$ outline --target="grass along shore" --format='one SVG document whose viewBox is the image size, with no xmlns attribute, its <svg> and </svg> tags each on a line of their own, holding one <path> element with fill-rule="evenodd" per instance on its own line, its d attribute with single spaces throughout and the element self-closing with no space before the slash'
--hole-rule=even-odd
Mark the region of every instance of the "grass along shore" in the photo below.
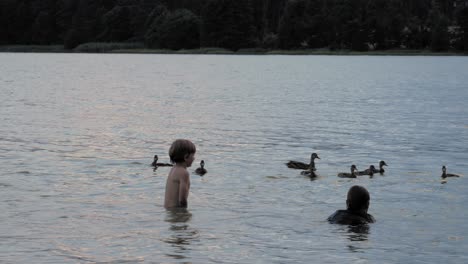
<svg viewBox="0 0 468 264">
<path fill-rule="evenodd" d="M 221 48 L 212 48 L 208 47 L 196 49 L 180 50 L 156 49 L 148 49 L 144 47 L 143 43 L 98 43 L 95 42 L 82 44 L 72 50 L 65 49 L 63 45 L 0 45 L 0 52 L 43 53 L 117 53 L 140 54 L 210 54 L 233 55 L 373 55 L 384 56 L 388 55 L 401 56 L 466 56 L 468 53 L 450 51 L 442 52 L 435 52 L 428 50 L 413 50 L 399 49 L 389 50 L 367 51 L 362 52 L 346 50 L 312 49 L 290 50 L 270 50 L 258 48 L 246 49 L 241 49 L 235 52 Z"/>
</svg>

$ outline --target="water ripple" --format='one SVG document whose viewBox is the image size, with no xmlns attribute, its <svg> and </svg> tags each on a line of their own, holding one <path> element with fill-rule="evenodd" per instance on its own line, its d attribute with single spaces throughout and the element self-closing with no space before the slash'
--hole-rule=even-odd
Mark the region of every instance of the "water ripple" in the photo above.
<svg viewBox="0 0 468 264">
<path fill-rule="evenodd" d="M 98 263 L 175 262 L 271 263 L 302 262 L 318 259 L 322 262 L 403 262 L 411 258 L 413 262 L 464 262 L 468 227 L 463 214 L 467 210 L 466 177 L 451 179 L 441 185 L 441 167 L 444 163 L 451 171 L 466 175 L 468 147 L 463 144 L 468 138 L 468 112 L 464 105 L 468 98 L 466 68 L 468 61 L 463 57 L 221 56 L 170 55 L 26 54 L 3 54 L 0 58 L 7 62 L 0 72 L 0 80 L 8 86 L 0 92 L 9 101 L 0 105 L 2 124 L 0 131 L 0 189 L 0 210 L 5 214 L 0 230 L 3 247 L 12 250 L 0 252 L 0 262 L 82 262 Z M 209 173 L 202 177 L 192 176 L 188 211 L 175 219 L 170 217 L 162 207 L 167 170 L 163 168 L 153 171 L 149 165 L 155 153 L 167 162 L 170 143 L 177 138 L 190 138 L 197 145 L 196 162 L 204 158 Z M 362 230 L 328 224 L 325 218 L 336 210 L 346 208 L 346 191 L 354 184 L 364 185 L 372 195 L 370 210 L 378 222 Z M 355 163 L 360 168 L 384 159 L 389 165 L 385 174 L 354 179 L 339 179 L 335 175 Z M 322 158 L 315 163 L 320 177 L 313 181 L 284 165 L 289 160 L 307 161 L 313 151 Z"/>
</svg>

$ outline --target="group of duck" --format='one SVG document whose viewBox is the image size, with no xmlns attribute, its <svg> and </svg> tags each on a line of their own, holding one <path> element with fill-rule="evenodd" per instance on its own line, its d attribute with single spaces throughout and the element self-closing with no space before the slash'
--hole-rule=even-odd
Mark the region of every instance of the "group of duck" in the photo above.
<svg viewBox="0 0 468 264">
<path fill-rule="evenodd" d="M 381 174 L 385 173 L 384 166 L 388 166 L 385 161 L 381 160 L 378 166 L 378 170 L 374 165 L 370 165 L 368 169 L 361 171 L 358 170 L 356 165 L 351 165 L 350 169 L 350 173 L 344 172 L 338 173 L 337 176 L 341 178 L 357 178 L 357 176 L 361 176 L 365 175 L 372 176 L 377 173 Z M 320 159 L 317 153 L 312 153 L 309 164 L 298 161 L 294 161 L 292 160 L 286 163 L 287 167 L 293 169 L 298 169 L 302 170 L 301 175 L 307 176 L 314 179 L 319 176 L 316 172 L 315 159 Z M 153 171 L 156 171 L 158 167 L 172 167 L 174 164 L 166 163 L 158 163 L 158 155 L 155 155 L 151 166 L 153 166 Z M 207 170 L 204 168 L 205 164 L 204 160 L 200 160 L 200 166 L 194 171 L 196 175 L 202 176 L 206 174 Z M 442 166 L 442 173 L 441 177 L 445 179 L 449 177 L 460 177 L 460 175 L 448 173 L 447 172 L 446 166 Z"/>
<path fill-rule="evenodd" d="M 342 172 L 337 174 L 338 177 L 343 178 L 357 178 L 357 176 L 368 175 L 372 177 L 375 173 L 383 174 L 385 171 L 383 167 L 388 166 L 385 161 L 381 160 L 379 163 L 379 170 L 374 165 L 370 165 L 368 169 L 361 171 L 358 170 L 356 165 L 351 165 L 350 169 L 350 173 Z M 286 163 L 287 167 L 293 169 L 299 169 L 304 170 L 300 173 L 311 178 L 316 178 L 320 175 L 316 174 L 315 159 L 320 159 L 317 153 L 312 153 L 309 164 L 297 161 L 292 160 Z M 451 174 L 446 172 L 446 167 L 442 165 L 442 174 L 441 176 L 444 180 L 448 177 L 461 177 L 456 174 Z"/>
<path fill-rule="evenodd" d="M 358 176 L 367 175 L 372 176 L 376 173 L 383 174 L 385 171 L 383 166 L 388 166 L 385 161 L 379 161 L 379 170 L 374 165 L 370 165 L 369 168 L 363 171 L 359 171 L 356 165 L 351 165 L 350 169 L 350 173 L 342 172 L 337 174 L 338 177 L 343 178 L 355 178 Z M 317 153 L 312 153 L 311 156 L 310 162 L 309 164 L 297 161 L 292 160 L 287 163 L 286 164 L 288 168 L 304 170 L 300 174 L 302 175 L 308 176 L 312 178 L 315 178 L 319 176 L 316 172 L 315 159 L 320 159 Z"/>
<path fill-rule="evenodd" d="M 162 163 L 158 162 L 159 158 L 158 159 L 158 155 L 155 155 L 152 163 L 151 164 L 152 168 L 153 166 L 153 171 L 156 171 L 158 167 L 172 167 L 173 165 L 174 164 L 166 163 Z M 202 176 L 206 174 L 207 172 L 208 171 L 204 168 L 205 164 L 204 160 L 201 160 L 200 163 L 200 167 L 195 170 L 195 174 Z"/>
</svg>

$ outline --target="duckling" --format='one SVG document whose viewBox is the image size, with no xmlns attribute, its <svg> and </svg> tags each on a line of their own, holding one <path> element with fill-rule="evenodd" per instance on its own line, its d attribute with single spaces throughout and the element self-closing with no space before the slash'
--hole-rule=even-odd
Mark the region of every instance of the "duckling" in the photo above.
<svg viewBox="0 0 468 264">
<path fill-rule="evenodd" d="M 207 171 L 204 167 L 205 163 L 204 160 L 201 160 L 200 165 L 200 167 L 195 170 L 195 173 L 201 176 L 202 176 L 207 173 Z"/>
<path fill-rule="evenodd" d="M 318 177 L 318 176 L 315 172 L 314 168 L 310 168 L 307 170 L 301 171 L 301 175 L 307 176 L 312 179 L 314 179 Z"/>
<path fill-rule="evenodd" d="M 156 168 L 158 167 L 173 166 L 172 164 L 166 163 L 160 163 L 156 162 L 158 161 L 158 155 L 156 155 L 155 154 L 154 159 L 151 165 L 152 166 Z"/>
<path fill-rule="evenodd" d="M 455 174 L 447 174 L 446 171 L 446 167 L 444 166 L 442 166 L 442 173 L 441 177 L 444 179 L 448 177 L 460 177 L 459 175 Z"/>
<path fill-rule="evenodd" d="M 383 167 L 384 166 L 389 166 L 384 162 L 386 161 L 381 160 L 379 163 L 379 169 L 375 169 L 375 167 L 373 172 L 376 173 L 378 173 L 383 174 L 385 171 Z"/>
<path fill-rule="evenodd" d="M 286 164 L 288 168 L 297 169 L 307 170 L 310 168 L 311 168 L 316 171 L 314 159 L 320 159 L 317 153 L 312 153 L 311 156 L 310 164 L 302 163 L 304 162 L 294 161 L 290 161 L 287 163 Z"/>
<path fill-rule="evenodd" d="M 351 165 L 351 173 L 347 173 L 341 172 L 343 173 L 338 173 L 338 175 L 336 176 L 343 178 L 356 178 L 356 175 L 357 169 L 356 165 L 352 164 L 354 165 Z"/>
<path fill-rule="evenodd" d="M 374 165 L 370 165 L 369 168 L 363 171 L 360 171 L 356 174 L 360 176 L 362 175 L 366 175 L 373 176 L 375 170 L 376 170 Z"/>
</svg>

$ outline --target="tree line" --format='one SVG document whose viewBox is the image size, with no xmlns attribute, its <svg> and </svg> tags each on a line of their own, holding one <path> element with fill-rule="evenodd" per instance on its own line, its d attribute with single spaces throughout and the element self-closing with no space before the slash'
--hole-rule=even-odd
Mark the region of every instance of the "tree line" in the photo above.
<svg viewBox="0 0 468 264">
<path fill-rule="evenodd" d="M 1 0 L 0 5 L 0 45 L 32 44 L 39 45 L 63 44 L 67 49 L 72 49 L 83 43 L 92 42 L 141 42 L 148 48 L 165 49 L 193 49 L 203 47 L 216 47 L 234 50 L 253 48 L 270 49 L 308 49 L 327 48 L 331 50 L 353 50 L 358 51 L 400 49 L 429 49 L 433 51 L 468 51 L 468 0 L 204 0 Z"/>
</svg>

